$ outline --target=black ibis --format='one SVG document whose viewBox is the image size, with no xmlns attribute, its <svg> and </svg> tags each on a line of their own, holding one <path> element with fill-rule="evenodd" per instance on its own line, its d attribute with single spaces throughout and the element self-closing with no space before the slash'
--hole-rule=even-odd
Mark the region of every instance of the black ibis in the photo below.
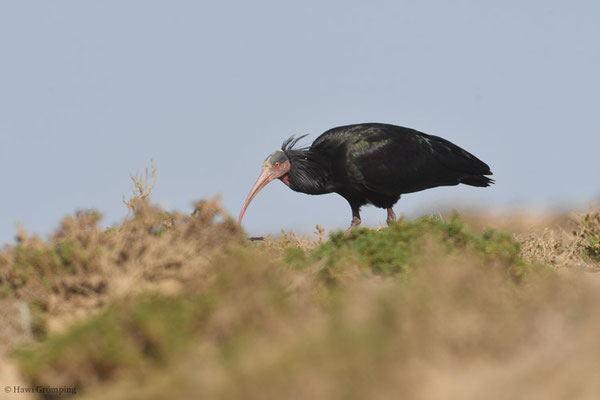
<svg viewBox="0 0 600 400">
<path fill-rule="evenodd" d="M 411 193 L 435 187 L 463 184 L 480 187 L 486 187 L 495 182 L 485 175 L 492 175 L 489 166 L 470 153 L 445 139 L 408 128 L 383 123 L 364 123 L 332 128 L 321 135 L 308 147 L 296 148 L 298 141 L 307 135 L 296 138 L 292 137 L 283 142 L 282 147 L 268 156 L 262 167 L 262 172 L 244 203 L 238 219 L 239 225 L 250 202 L 263 187 L 277 178 L 293 190 L 313 195 L 331 193 L 337 193 L 347 200 L 352 210 L 352 222 L 349 230 L 360 224 L 360 207 L 368 203 L 387 210 L 387 224 L 395 221 L 396 217 L 392 208 L 402 194 Z"/>
</svg>

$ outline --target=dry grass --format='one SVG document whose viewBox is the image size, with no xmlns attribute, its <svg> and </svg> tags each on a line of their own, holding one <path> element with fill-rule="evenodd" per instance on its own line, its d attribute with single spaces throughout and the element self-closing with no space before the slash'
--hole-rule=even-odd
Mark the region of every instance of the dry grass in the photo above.
<svg viewBox="0 0 600 400">
<path fill-rule="evenodd" d="M 283 232 L 279 237 L 250 242 L 221 207 L 218 198 L 196 203 L 192 215 L 167 212 L 151 205 L 148 172 L 144 178 L 136 174 L 134 196 L 126 203 L 133 213 L 119 226 L 105 231 L 98 226 L 100 215 L 90 210 L 66 217 L 46 241 L 20 230 L 17 243 L 0 251 L 1 347 L 0 385 L 77 386 L 80 399 L 242 398 L 246 399 L 315 398 L 369 398 L 460 399 L 501 398 L 555 399 L 600 397 L 600 385 L 595 373 L 600 367 L 597 333 L 600 328 L 600 281 L 592 271 L 598 267 L 597 246 L 600 235 L 600 217 L 597 210 L 550 227 L 523 234 L 522 227 L 511 231 L 522 243 L 505 234 L 485 229 L 485 217 L 467 216 L 466 226 L 457 218 L 424 218 L 373 231 L 360 230 L 347 237 L 336 233 L 328 238 L 319 226 L 311 238 Z"/>
<path fill-rule="evenodd" d="M 553 266 L 557 268 L 578 268 L 590 271 L 600 270 L 600 209 L 589 211 L 583 215 L 572 213 L 565 224 L 545 228 L 541 233 L 522 234 L 518 237 L 522 242 L 522 254 L 528 259 L 536 260 Z"/>
</svg>

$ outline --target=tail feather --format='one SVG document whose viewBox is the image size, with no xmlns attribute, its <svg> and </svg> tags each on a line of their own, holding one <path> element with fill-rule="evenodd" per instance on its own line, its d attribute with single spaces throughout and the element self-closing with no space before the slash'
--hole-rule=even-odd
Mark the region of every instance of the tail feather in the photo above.
<svg viewBox="0 0 600 400">
<path fill-rule="evenodd" d="M 483 175 L 469 175 L 460 178 L 459 181 L 464 184 L 479 187 L 485 187 L 490 186 L 490 185 L 495 183 L 495 181 L 494 180 Z"/>
<path fill-rule="evenodd" d="M 432 141 L 434 153 L 437 160 L 451 170 L 468 175 L 487 175 L 491 174 L 490 167 L 485 163 L 472 154 L 452 143 L 442 138 L 430 136 L 430 138 L 435 138 Z"/>
</svg>

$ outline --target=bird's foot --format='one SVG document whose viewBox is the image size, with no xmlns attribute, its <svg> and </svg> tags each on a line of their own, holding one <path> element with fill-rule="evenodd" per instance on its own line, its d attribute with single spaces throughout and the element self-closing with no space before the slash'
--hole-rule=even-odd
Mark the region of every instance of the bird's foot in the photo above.
<svg viewBox="0 0 600 400">
<path fill-rule="evenodd" d="M 343 234 L 348 235 L 352 229 L 360 225 L 361 221 L 360 217 L 354 216 L 352 220 L 352 222 L 350 226 L 345 232 L 345 233 Z"/>
<path fill-rule="evenodd" d="M 386 221 L 388 226 L 396 222 L 396 216 L 392 208 L 388 208 L 387 211 L 387 219 Z"/>
</svg>

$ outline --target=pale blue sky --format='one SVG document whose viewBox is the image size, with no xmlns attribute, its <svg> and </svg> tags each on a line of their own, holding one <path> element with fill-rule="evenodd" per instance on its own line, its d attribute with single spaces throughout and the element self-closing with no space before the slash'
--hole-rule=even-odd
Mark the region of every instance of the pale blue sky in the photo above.
<svg viewBox="0 0 600 400">
<path fill-rule="evenodd" d="M 498 184 L 488 189 L 465 187 L 440 188 L 405 196 L 396 206 L 397 213 L 412 215 L 422 210 L 469 205 L 492 209 L 521 206 L 539 210 L 563 204 L 585 205 L 600 196 L 599 161 L 600 133 L 600 1 L 335 1 L 270 2 L 262 1 L 13 1 L 0 1 L 0 166 L 3 196 L 0 211 L 0 243 L 12 242 L 17 221 L 23 222 L 27 230 L 45 235 L 57 226 L 62 216 L 82 208 L 94 208 L 105 214 L 104 226 L 118 221 L 127 213 L 120 199 L 130 191 L 129 173 L 155 159 L 159 176 L 152 200 L 168 208 L 189 212 L 192 201 L 221 193 L 227 210 L 235 217 L 258 175 L 264 158 L 292 134 L 311 134 L 306 144 L 331 127 L 359 122 L 376 121 L 407 126 L 447 138 L 477 155 L 490 165 Z M 258 195 L 246 213 L 244 226 L 252 236 L 286 229 L 309 230 L 318 222 L 329 229 L 348 227 L 351 216 L 347 202 L 337 195 L 309 196 L 294 192 L 275 181 Z M 367 207 L 363 213 L 363 223 L 374 226 L 385 217 L 385 211 Z"/>
</svg>

